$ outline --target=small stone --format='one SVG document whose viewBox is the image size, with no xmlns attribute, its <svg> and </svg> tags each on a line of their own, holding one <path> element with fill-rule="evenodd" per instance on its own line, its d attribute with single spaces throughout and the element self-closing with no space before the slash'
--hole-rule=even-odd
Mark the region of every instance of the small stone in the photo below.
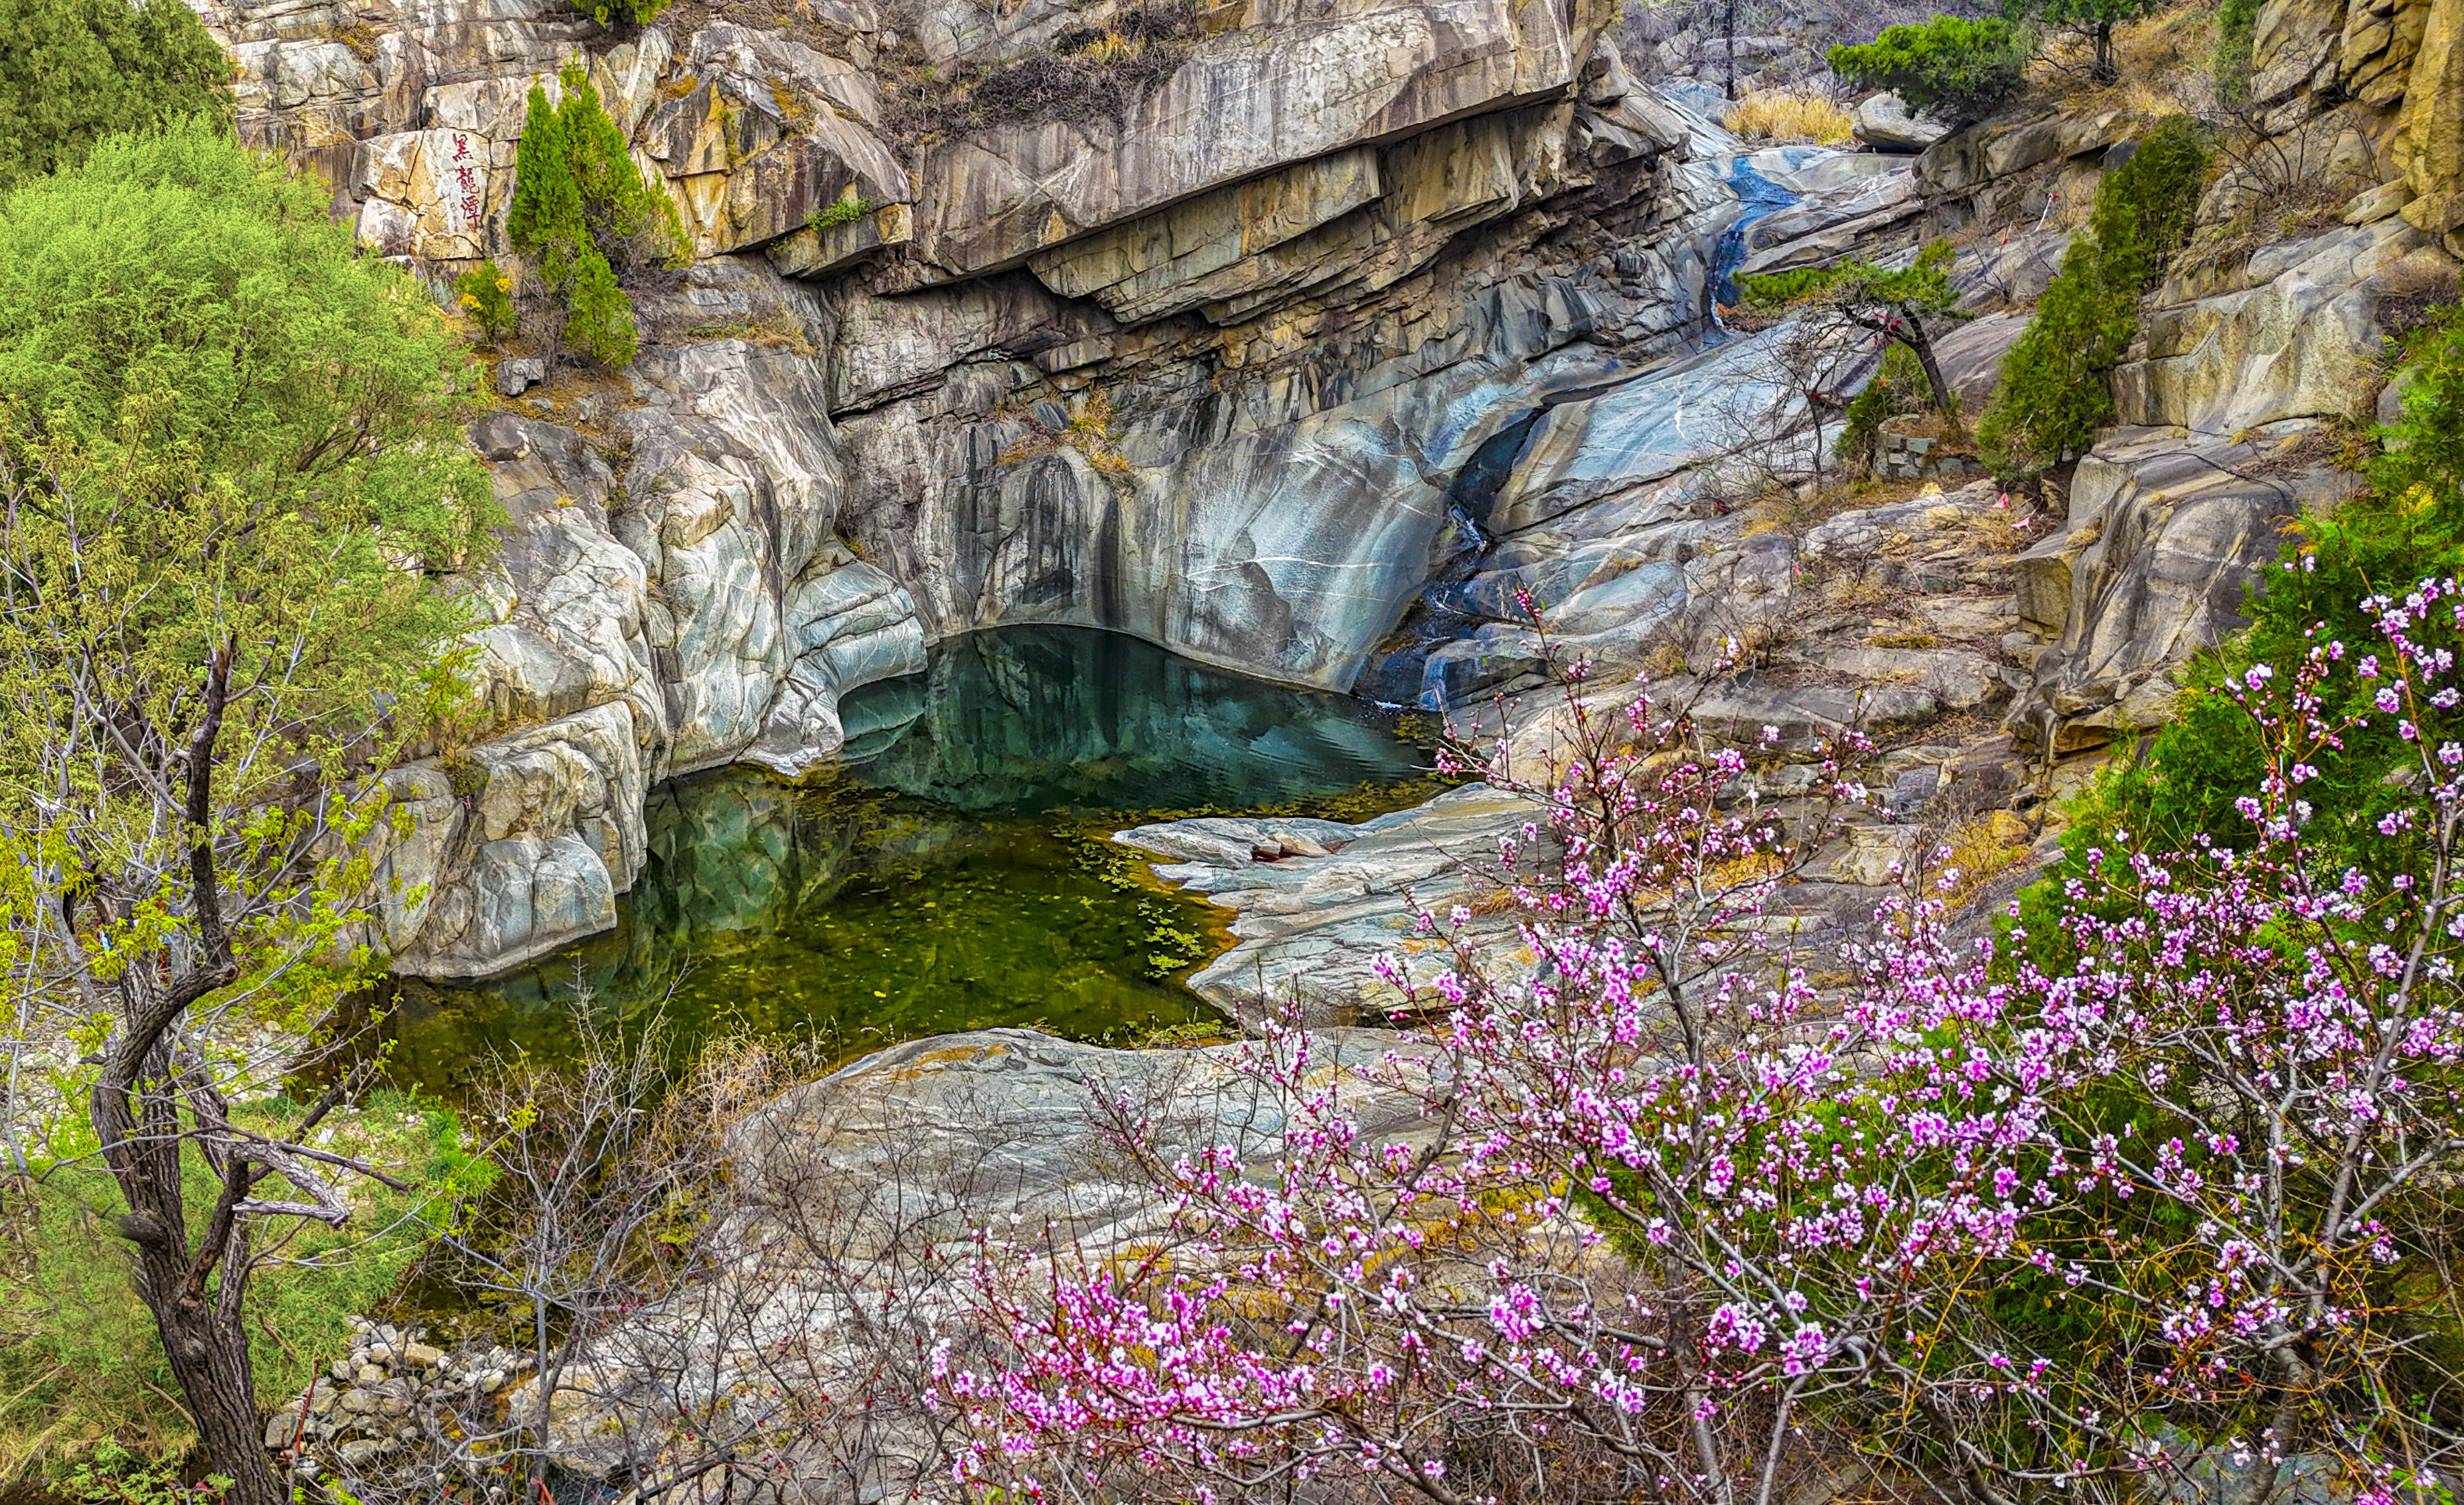
<svg viewBox="0 0 2464 1505">
<path fill-rule="evenodd" d="M 413 1342 L 407 1345 L 402 1352 L 402 1362 L 414 1368 L 425 1369 L 434 1368 L 443 1363 L 445 1357 L 442 1351 L 431 1345 L 420 1342 Z"/>
<path fill-rule="evenodd" d="M 605 410 L 605 404 L 598 396 L 586 395 L 575 400 L 571 405 L 571 417 L 577 425 L 589 425 L 598 422 Z"/>
<path fill-rule="evenodd" d="M 355 1415 L 366 1413 L 374 1408 L 378 1399 L 369 1389 L 355 1387 L 341 1395 L 340 1406 L 342 1410 Z"/>
<path fill-rule="evenodd" d="M 359 1467 L 370 1461 L 386 1450 L 389 1444 L 383 1442 L 363 1439 L 345 1443 L 337 1451 L 344 1466 Z"/>
<path fill-rule="evenodd" d="M 264 1434 L 264 1446 L 270 1450 L 279 1450 L 290 1446 L 300 1426 L 297 1412 L 286 1410 L 276 1413 L 268 1419 Z"/>
<path fill-rule="evenodd" d="M 381 1384 L 388 1377 L 387 1369 L 374 1363 L 363 1363 L 353 1378 L 356 1384 L 363 1386 Z"/>
<path fill-rule="evenodd" d="M 312 1416 L 321 1416 L 331 1412 L 337 1405 L 341 1391 L 329 1386 L 319 1385 L 308 1402 L 308 1410 Z"/>
<path fill-rule="evenodd" d="M 495 387 L 502 396 L 516 397 L 545 379 L 544 360 L 535 358 L 507 358 L 498 362 L 495 372 Z"/>
<path fill-rule="evenodd" d="M 388 1396 L 380 1400 L 377 1407 L 378 1414 L 388 1417 L 400 1417 L 407 1414 L 410 1408 L 408 1400 L 400 1396 Z"/>
<path fill-rule="evenodd" d="M 343 1360 L 335 1360 L 328 1365 L 327 1372 L 330 1378 L 337 1384 L 348 1385 L 355 1376 L 355 1367 L 350 1362 Z"/>
</svg>

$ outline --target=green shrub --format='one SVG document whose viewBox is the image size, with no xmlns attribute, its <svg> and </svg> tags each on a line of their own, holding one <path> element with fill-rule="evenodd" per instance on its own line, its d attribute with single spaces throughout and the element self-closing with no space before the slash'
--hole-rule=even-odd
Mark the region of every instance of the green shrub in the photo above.
<svg viewBox="0 0 2464 1505">
<path fill-rule="evenodd" d="M 808 216 L 808 224 L 817 229 L 849 224 L 873 211 L 877 206 L 860 193 L 854 185 L 850 183 L 837 199 L 828 205 L 815 207 Z"/>
<path fill-rule="evenodd" d="M 663 187 L 652 187 L 629 155 L 625 135 L 606 113 L 586 70 L 578 60 L 567 64 L 559 76 L 565 95 L 557 112 L 561 146 L 577 189 L 583 220 L 592 243 L 620 274 L 645 263 L 677 264 L 691 255 L 672 204 Z"/>
<path fill-rule="evenodd" d="M 139 7 L 119 0 L 0 0 L 0 191 L 23 179 L 75 164 L 107 133 L 159 129 L 187 116 L 203 115 L 229 123 L 231 106 L 231 64 L 187 6 L 176 0 L 150 0 Z"/>
<path fill-rule="evenodd" d="M 583 0 L 581 8 L 586 10 L 602 27 L 623 24 L 647 25 L 666 9 L 671 0 Z"/>
<path fill-rule="evenodd" d="M 453 284 L 457 306 L 464 310 L 479 327 L 484 338 L 493 345 L 516 331 L 517 315 L 512 295 L 512 279 L 491 257 L 476 268 L 462 273 Z"/>
<path fill-rule="evenodd" d="M 2158 281 L 2189 233 L 2207 163 L 2206 146 L 2195 123 L 2179 116 L 2159 125 L 2139 146 L 2129 162 L 2101 182 L 2089 224 L 2073 241 L 2027 327 L 2002 359 L 2000 382 L 1979 426 L 1980 443 L 1997 476 L 2008 482 L 2033 477 L 2091 447 L 2097 430 L 2116 416 L 2110 378 L 2137 331 L 2140 294 Z"/>
<path fill-rule="evenodd" d="M 568 143 L 561 120 L 540 85 L 533 84 L 527 98 L 524 127 L 517 146 L 517 176 L 507 222 L 507 236 L 516 250 L 531 260 L 542 286 L 561 286 L 571 274 L 575 256 L 589 238 L 579 185 L 568 159 Z"/>
<path fill-rule="evenodd" d="M 1982 120 L 2018 90 L 2035 49 L 2032 34 L 2005 18 L 1969 19 L 1943 14 L 1921 26 L 1892 26 L 1868 44 L 1832 48 L 1828 58 L 1833 71 L 1861 87 L 1893 90 L 1911 108 L 1959 125 Z"/>
<path fill-rule="evenodd" d="M 648 262 L 673 265 L 690 259 L 690 247 L 669 194 L 649 183 L 628 154 L 624 134 L 607 115 L 583 63 L 576 59 L 560 72 L 563 101 L 551 108 L 541 86 L 534 85 L 527 99 L 525 126 L 517 147 L 517 177 L 507 231 L 516 248 L 535 259 L 542 286 L 562 293 L 568 316 L 564 338 L 608 366 L 629 363 L 638 345 L 631 302 L 619 287 L 618 273 Z"/>
<path fill-rule="evenodd" d="M 1915 354 L 1904 345 L 1895 342 L 1888 344 L 1876 376 L 1846 407 L 1837 451 L 1843 462 L 1861 467 L 1870 467 L 1884 421 L 1892 417 L 1927 410 L 1932 404 L 1926 377 Z"/>
<path fill-rule="evenodd" d="M 563 334 L 567 341 L 600 363 L 612 367 L 629 364 L 637 349 L 637 333 L 631 303 L 619 287 L 607 261 L 594 250 L 586 250 L 579 256 L 569 294 L 568 317 Z"/>
</svg>

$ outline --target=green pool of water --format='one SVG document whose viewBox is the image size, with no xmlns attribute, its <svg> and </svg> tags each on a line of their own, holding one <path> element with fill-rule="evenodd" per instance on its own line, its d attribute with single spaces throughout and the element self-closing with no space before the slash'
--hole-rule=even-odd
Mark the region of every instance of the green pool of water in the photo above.
<svg viewBox="0 0 2464 1505">
<path fill-rule="evenodd" d="M 858 689 L 841 708 L 848 737 L 846 767 L 798 785 L 740 766 L 676 780 L 654 792 L 647 813 L 650 858 L 612 931 L 481 984 L 405 982 L 392 1014 L 395 1076 L 447 1092 L 487 1056 L 518 1049 L 556 1058 L 573 1049 L 575 999 L 632 1029 L 663 1016 L 677 1052 L 736 1030 L 818 1039 L 844 1054 L 928 1033 L 1025 1023 L 1079 1038 L 1133 1039 L 1215 1015 L 1181 980 L 1226 943 L 1221 911 L 1154 882 L 1138 856 L 1107 840 L 1120 827 L 1175 815 L 1278 809 L 1360 818 L 1430 794 L 1425 744 L 1355 699 L 1277 687 L 1207 668 L 1123 636 L 1071 628 L 1020 627 L 977 634 L 939 646 L 926 674 Z"/>
</svg>

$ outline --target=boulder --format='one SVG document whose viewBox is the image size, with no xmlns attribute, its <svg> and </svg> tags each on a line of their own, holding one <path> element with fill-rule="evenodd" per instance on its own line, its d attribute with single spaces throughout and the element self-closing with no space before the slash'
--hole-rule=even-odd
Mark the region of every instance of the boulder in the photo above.
<svg viewBox="0 0 2464 1505">
<path fill-rule="evenodd" d="M 2292 467 L 2277 477 L 2266 473 L 2266 463 L 2299 433 L 2237 443 L 2168 430 L 2121 429 L 2110 434 L 2076 468 L 2071 493 L 2070 530 L 2023 557 L 2040 572 L 2039 583 L 2023 589 L 2021 610 L 2033 623 L 2045 627 L 2057 568 L 2067 570 L 2068 596 L 2057 643 L 2038 665 L 2035 682 L 2014 704 L 2005 724 L 2020 742 L 2040 747 L 2049 728 L 2058 752 L 2095 746 L 2170 720 L 2179 665 L 2241 625 L 2244 594 L 2277 555 L 2285 523 L 2307 504 L 2331 500 L 2353 478 L 2325 467 Z"/>
<path fill-rule="evenodd" d="M 2132 426 L 2176 425 L 2227 438 L 2258 425 L 2292 419 L 2352 417 L 2384 344 L 2375 318 L 2380 286 L 2417 264 L 2445 262 L 2421 232 L 2401 219 L 2388 218 L 2263 248 L 2219 285 L 2173 279 L 2143 320 L 2143 356 L 2116 369 L 2115 389 L 2120 420 Z"/>
<path fill-rule="evenodd" d="M 1857 139 L 1872 150 L 1884 152 L 1922 153 L 1948 133 L 1948 125 L 1911 111 L 1897 94 L 1887 91 L 1869 96 L 1856 106 L 1852 116 Z"/>
</svg>

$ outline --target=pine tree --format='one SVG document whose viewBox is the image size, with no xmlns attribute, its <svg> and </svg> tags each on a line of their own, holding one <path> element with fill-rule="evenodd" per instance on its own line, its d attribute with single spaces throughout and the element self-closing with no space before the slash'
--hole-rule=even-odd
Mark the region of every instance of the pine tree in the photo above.
<svg viewBox="0 0 2464 1505">
<path fill-rule="evenodd" d="M 515 249 L 532 260 L 543 287 L 561 287 L 572 276 L 578 253 L 591 243 L 580 191 L 571 165 L 565 128 L 560 113 L 548 103 L 543 88 L 534 83 L 528 97 L 524 128 L 517 145 L 516 185 L 506 230 Z"/>
<path fill-rule="evenodd" d="M 609 263 L 594 249 L 584 249 L 576 259 L 568 304 L 569 317 L 564 330 L 564 339 L 593 359 L 607 366 L 624 366 L 633 359 L 637 345 L 637 332 L 630 301 L 619 287 Z"/>
<path fill-rule="evenodd" d="M 139 8 L 119 0 L 0 0 L 0 191 L 24 179 L 77 164 L 105 134 L 154 130 L 194 114 L 228 122 L 231 109 L 231 62 L 188 8 L 178 0 L 153 0 Z"/>
</svg>

